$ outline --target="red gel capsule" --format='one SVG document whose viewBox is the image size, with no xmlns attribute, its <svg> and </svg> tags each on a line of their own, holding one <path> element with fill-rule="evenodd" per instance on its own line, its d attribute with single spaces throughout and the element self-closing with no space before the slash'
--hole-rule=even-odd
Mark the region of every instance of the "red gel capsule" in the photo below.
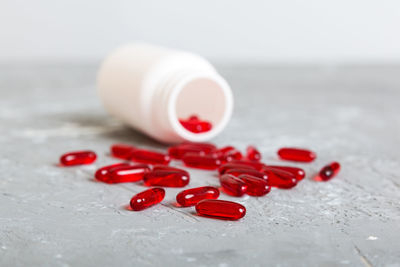
<svg viewBox="0 0 400 267">
<path fill-rule="evenodd" d="M 128 163 L 117 163 L 111 165 L 105 166 L 99 169 L 95 172 L 95 178 L 100 181 L 107 182 L 105 181 L 109 178 L 109 174 L 112 169 L 122 167 L 129 166 L 132 164 Z"/>
<path fill-rule="evenodd" d="M 218 219 L 229 220 L 237 220 L 245 216 L 246 212 L 246 208 L 241 204 L 229 201 L 221 200 L 203 200 L 198 203 L 195 208 L 198 214 L 202 216 L 210 217 Z"/>
<path fill-rule="evenodd" d="M 240 175 L 244 174 L 251 175 L 264 180 L 268 180 L 268 175 L 267 173 L 258 171 L 254 169 L 230 169 L 226 171 L 225 174 L 228 174 L 233 175 L 237 177 Z"/>
<path fill-rule="evenodd" d="M 74 151 L 76 152 L 71 152 L 64 154 L 60 157 L 60 163 L 64 166 L 74 166 L 79 165 L 90 164 L 94 162 L 96 160 L 97 156 L 94 151 Z"/>
<path fill-rule="evenodd" d="M 247 186 L 246 193 L 247 194 L 251 196 L 262 196 L 267 194 L 271 191 L 271 187 L 269 186 L 267 181 L 261 178 L 251 175 L 245 174 L 241 174 L 238 178 L 244 181 Z"/>
<path fill-rule="evenodd" d="M 253 146 L 248 146 L 247 149 L 246 153 L 246 157 L 248 160 L 255 161 L 260 161 L 261 159 L 261 153 Z"/>
<path fill-rule="evenodd" d="M 192 142 L 186 141 L 181 144 L 182 145 L 187 145 L 200 147 L 204 149 L 209 149 L 211 151 L 218 149 L 217 148 L 214 144 L 210 143 L 202 142 Z"/>
<path fill-rule="evenodd" d="M 159 203 L 164 199 L 165 195 L 165 190 L 161 188 L 152 188 L 142 192 L 137 194 L 138 195 L 133 196 L 130 202 L 130 207 L 135 211 L 140 211 L 154 205 Z"/>
<path fill-rule="evenodd" d="M 231 169 L 251 169 L 255 170 L 257 169 L 253 166 L 243 164 L 231 163 L 225 163 L 227 164 L 223 164 L 218 170 L 219 174 L 223 174 L 227 171 Z"/>
<path fill-rule="evenodd" d="M 212 150 L 206 147 L 195 146 L 187 145 L 178 145 L 169 148 L 168 151 L 169 156 L 176 159 L 182 159 L 183 156 L 187 153 L 196 153 L 202 155 L 204 155 L 212 151 Z"/>
<path fill-rule="evenodd" d="M 304 179 L 305 175 L 305 171 L 303 169 L 295 167 L 286 166 L 268 165 L 268 167 L 276 169 L 278 169 L 289 172 L 295 175 L 295 176 L 298 181 Z"/>
<path fill-rule="evenodd" d="M 129 160 L 131 156 L 132 152 L 136 149 L 132 146 L 123 144 L 115 144 L 111 146 L 111 155 L 114 157 L 122 159 Z"/>
<path fill-rule="evenodd" d="M 212 129 L 212 125 L 211 123 L 207 121 L 197 120 L 188 120 L 180 119 L 179 121 L 184 128 L 191 132 L 196 133 L 201 133 L 209 131 Z"/>
<path fill-rule="evenodd" d="M 246 192 L 247 186 L 244 181 L 232 175 L 226 174 L 225 174 L 220 177 L 220 182 L 223 189 L 230 195 L 239 197 L 244 195 Z"/>
<path fill-rule="evenodd" d="M 187 207 L 195 205 L 200 201 L 206 199 L 216 199 L 219 197 L 220 193 L 218 189 L 214 187 L 208 186 L 203 186 L 205 187 L 201 187 L 189 189 L 182 191 L 176 196 L 177 203 L 184 207 Z"/>
<path fill-rule="evenodd" d="M 138 164 L 136 165 L 121 166 L 119 167 L 113 168 L 109 171 L 108 178 L 109 179 L 105 179 L 105 182 L 110 183 L 118 183 L 135 182 L 143 179 L 145 174 L 149 172 L 150 172 L 150 168 L 148 165 L 144 164 Z"/>
<path fill-rule="evenodd" d="M 213 170 L 217 169 L 221 164 L 221 162 L 219 159 L 212 156 L 205 155 L 205 156 L 200 155 L 192 153 L 187 153 L 182 159 L 185 165 L 189 167 L 202 169 Z"/>
<path fill-rule="evenodd" d="M 216 154 L 219 159 L 224 162 L 228 162 L 234 160 L 239 160 L 243 157 L 241 152 L 232 146 L 226 146 L 216 151 Z"/>
<path fill-rule="evenodd" d="M 293 161 L 306 162 L 312 162 L 316 157 L 316 153 L 312 151 L 304 149 L 292 148 L 283 148 L 279 149 L 278 154 L 279 155 L 281 159 Z"/>
<path fill-rule="evenodd" d="M 293 174 L 289 172 L 269 167 L 264 167 L 264 173 L 265 171 L 268 175 L 268 181 L 267 181 L 270 186 L 275 187 L 282 189 L 288 189 L 292 188 L 297 185 L 297 180 L 294 174 Z"/>
<path fill-rule="evenodd" d="M 190 181 L 190 177 L 187 173 L 172 171 L 168 171 L 161 170 L 157 171 L 153 171 L 144 175 L 144 181 L 145 185 L 150 186 L 176 187 L 182 187 L 186 186 L 189 182 Z"/>
<path fill-rule="evenodd" d="M 185 170 L 178 168 L 173 167 L 166 165 L 155 165 L 152 170 L 154 171 L 158 171 L 162 170 L 163 171 L 167 171 L 180 172 L 184 173 L 189 176 L 189 173 Z"/>
<path fill-rule="evenodd" d="M 171 159 L 169 156 L 158 152 L 140 149 L 139 149 L 132 151 L 131 158 L 131 160 L 142 163 L 153 164 L 169 164 L 169 163 Z"/>
<path fill-rule="evenodd" d="M 251 166 L 256 169 L 260 171 L 261 170 L 262 170 L 265 165 L 266 164 L 264 164 L 260 162 L 253 161 L 241 160 L 234 160 L 229 163 L 240 164 Z"/>
<path fill-rule="evenodd" d="M 323 181 L 327 181 L 336 176 L 340 170 L 341 167 L 339 163 L 337 162 L 333 162 L 325 166 L 320 170 L 319 174 L 319 178 Z"/>
</svg>

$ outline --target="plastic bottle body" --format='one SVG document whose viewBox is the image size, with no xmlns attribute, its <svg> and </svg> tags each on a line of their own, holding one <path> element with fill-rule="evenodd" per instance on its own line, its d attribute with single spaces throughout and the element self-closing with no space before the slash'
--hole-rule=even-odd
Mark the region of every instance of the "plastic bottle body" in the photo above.
<svg viewBox="0 0 400 267">
<path fill-rule="evenodd" d="M 206 141 L 220 133 L 229 121 L 233 107 L 233 97 L 229 86 L 226 82 L 206 60 L 194 54 L 159 47 L 146 44 L 133 44 L 117 49 L 106 58 L 101 67 L 98 76 L 98 82 L 99 94 L 106 109 L 113 115 L 134 128 L 162 142 L 173 143 L 184 141 Z M 180 124 L 179 119 L 187 117 L 195 114 L 210 121 L 214 125 L 210 131 L 202 133 L 193 133 L 187 130 Z"/>
</svg>

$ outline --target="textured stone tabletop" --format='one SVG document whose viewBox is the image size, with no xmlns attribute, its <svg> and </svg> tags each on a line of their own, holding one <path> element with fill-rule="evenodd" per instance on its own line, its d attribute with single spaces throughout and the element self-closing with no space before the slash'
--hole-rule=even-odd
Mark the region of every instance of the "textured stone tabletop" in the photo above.
<svg viewBox="0 0 400 267">
<path fill-rule="evenodd" d="M 136 184 L 108 185 L 94 181 L 93 175 L 96 168 L 117 161 L 108 155 L 110 145 L 117 142 L 125 142 L 145 148 L 165 150 L 164 146 L 120 124 L 103 111 L 95 92 L 96 66 L 25 66 L 12 65 L 0 67 L 0 266 L 236 266 L 400 266 L 400 67 L 267 67 L 257 66 L 219 67 L 220 71 L 230 83 L 234 91 L 236 104 L 233 118 L 226 130 L 213 141 L 219 145 L 232 144 L 243 150 L 249 144 L 254 144 L 260 148 L 266 163 L 279 163 L 275 152 L 282 146 L 309 147 L 318 153 L 318 159 L 311 164 L 295 164 L 306 169 L 307 178 L 292 190 L 272 190 L 269 195 L 259 198 L 233 198 L 222 194 L 221 198 L 240 202 L 247 207 L 247 215 L 240 221 L 222 221 L 195 216 L 194 208 L 179 208 L 174 205 L 174 198 L 179 189 L 168 189 L 163 204 L 141 212 L 133 212 L 126 209 L 132 195 L 146 188 Z M 98 153 L 100 159 L 93 165 L 69 168 L 57 167 L 58 158 L 62 153 L 79 149 L 92 149 Z M 312 177 L 323 165 L 334 160 L 340 161 L 343 167 L 339 176 L 326 183 L 315 182 Z M 191 169 L 192 180 L 190 186 L 218 185 L 216 173 Z"/>
</svg>

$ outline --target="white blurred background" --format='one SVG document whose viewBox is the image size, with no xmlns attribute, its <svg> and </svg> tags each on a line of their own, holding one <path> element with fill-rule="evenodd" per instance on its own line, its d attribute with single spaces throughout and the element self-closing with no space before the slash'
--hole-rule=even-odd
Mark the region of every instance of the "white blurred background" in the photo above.
<svg viewBox="0 0 400 267">
<path fill-rule="evenodd" d="M 278 0 L 248 0 L 244 1 L 222 0 L 204 0 L 200 1 L 178 0 L 117 1 L 81 0 L 58 1 L 54 0 L 0 0 L 0 62 L 31 61 L 53 62 L 64 61 L 99 61 L 111 50 L 121 44 L 135 40 L 142 40 L 171 47 L 180 48 L 196 52 L 214 61 L 254 63 L 383 63 L 400 62 L 400 0 L 394 0 Z"/>
</svg>

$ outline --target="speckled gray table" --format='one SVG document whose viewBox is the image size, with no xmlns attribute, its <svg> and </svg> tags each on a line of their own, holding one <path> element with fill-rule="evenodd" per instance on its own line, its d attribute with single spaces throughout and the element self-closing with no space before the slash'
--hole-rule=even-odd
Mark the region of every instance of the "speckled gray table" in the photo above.
<svg viewBox="0 0 400 267">
<path fill-rule="evenodd" d="M 126 142 L 143 147 L 164 150 L 165 147 L 122 125 L 105 114 L 95 94 L 95 78 L 96 66 L 23 66 L 14 65 L 0 67 L 0 266 L 11 266 L 214 266 L 400 266 L 400 67 L 264 67 L 260 66 L 220 67 L 220 71 L 233 86 L 236 102 L 234 116 L 228 127 L 214 142 L 219 145 L 231 144 L 243 149 L 251 142 L 260 148 L 267 163 L 278 163 L 275 152 L 280 146 L 296 146 L 313 148 L 318 154 L 318 158 L 313 164 L 297 164 L 307 171 L 307 178 L 292 190 L 273 190 L 267 197 L 235 199 L 247 207 L 247 216 L 239 221 L 221 221 L 195 216 L 193 208 L 179 208 L 174 205 L 174 198 L 179 189 L 168 189 L 166 198 L 162 205 L 138 213 L 125 209 L 131 196 L 145 188 L 137 184 L 108 185 L 94 181 L 93 174 L 96 168 L 116 161 L 107 155 L 109 147 L 114 142 Z M 72 168 L 61 168 L 56 166 L 59 155 L 67 151 L 86 148 L 95 150 L 100 156 L 95 165 Z M 327 183 L 314 182 L 311 178 L 320 167 L 332 160 L 339 160 L 344 168 L 338 177 Z M 191 170 L 192 177 L 191 186 L 218 185 L 216 174 L 207 171 Z M 221 199 L 233 199 L 223 194 Z"/>
</svg>

